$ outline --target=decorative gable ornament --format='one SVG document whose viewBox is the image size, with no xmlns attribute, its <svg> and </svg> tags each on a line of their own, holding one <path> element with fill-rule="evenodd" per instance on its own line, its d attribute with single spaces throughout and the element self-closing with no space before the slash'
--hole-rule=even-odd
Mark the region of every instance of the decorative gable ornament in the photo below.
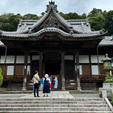
<svg viewBox="0 0 113 113">
<path fill-rule="evenodd" d="M 57 8 L 57 4 L 56 6 L 54 1 L 50 1 L 49 4 L 48 6 L 47 4 L 47 8 L 46 12 L 48 12 L 52 10 L 55 10 L 53 11 L 58 12 Z"/>
<path fill-rule="evenodd" d="M 55 17 L 53 13 L 50 13 L 50 14 L 44 25 L 44 28 L 51 27 L 59 28 L 59 24 L 57 19 Z"/>
</svg>

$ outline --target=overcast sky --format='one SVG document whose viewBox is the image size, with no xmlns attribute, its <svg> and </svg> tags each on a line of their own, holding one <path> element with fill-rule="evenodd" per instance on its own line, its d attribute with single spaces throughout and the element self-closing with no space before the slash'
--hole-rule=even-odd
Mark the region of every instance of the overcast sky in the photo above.
<svg viewBox="0 0 113 113">
<path fill-rule="evenodd" d="M 49 0 L 0 0 L 0 15 L 4 13 L 12 13 L 16 14 L 18 13 L 22 15 L 30 13 L 39 15 L 46 10 L 46 5 L 48 4 Z M 113 10 L 113 0 L 55 0 L 56 3 L 58 7 L 58 11 L 61 12 L 66 13 L 73 12 L 77 12 L 79 14 L 86 13 L 86 14 L 92 10 L 94 8 L 98 8 L 100 9 L 110 11 L 108 10 Z"/>
</svg>

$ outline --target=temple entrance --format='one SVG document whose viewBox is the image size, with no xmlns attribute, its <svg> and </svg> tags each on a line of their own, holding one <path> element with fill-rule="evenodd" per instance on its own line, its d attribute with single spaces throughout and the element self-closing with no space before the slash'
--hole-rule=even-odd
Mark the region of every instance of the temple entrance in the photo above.
<svg viewBox="0 0 113 113">
<path fill-rule="evenodd" d="M 54 89 L 54 81 L 53 81 L 56 76 L 58 79 L 58 89 L 62 88 L 61 87 L 61 83 L 59 82 L 61 79 L 60 73 L 60 69 L 61 65 L 60 67 L 61 63 L 61 57 L 59 53 L 53 53 L 51 52 L 49 53 L 44 54 L 44 60 L 45 68 L 44 66 L 45 70 L 44 68 L 45 72 L 45 73 L 49 74 L 50 77 L 51 75 L 52 81 L 52 89 Z"/>
<path fill-rule="evenodd" d="M 33 60 L 31 63 L 31 79 L 35 73 L 36 69 L 38 72 L 39 68 L 39 60 Z"/>
<path fill-rule="evenodd" d="M 60 55 L 56 53 L 46 53 L 48 54 L 44 55 L 45 69 L 45 73 L 49 73 L 47 74 L 51 75 L 54 74 L 52 75 L 56 75 L 60 74 Z"/>
</svg>

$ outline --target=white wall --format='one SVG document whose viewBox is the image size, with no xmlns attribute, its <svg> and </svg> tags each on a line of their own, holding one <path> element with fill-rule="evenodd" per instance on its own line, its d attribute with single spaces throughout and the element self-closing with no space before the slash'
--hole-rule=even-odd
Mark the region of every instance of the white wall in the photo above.
<svg viewBox="0 0 113 113">
<path fill-rule="evenodd" d="M 40 60 L 40 55 L 33 55 L 32 58 L 32 60 Z"/>
<path fill-rule="evenodd" d="M 82 65 L 79 65 L 79 72 L 81 76 L 83 72 L 82 71 Z"/>
<path fill-rule="evenodd" d="M 0 63 L 4 63 L 5 58 L 6 57 L 2 56 L 0 58 Z"/>
<path fill-rule="evenodd" d="M 31 63 L 30 58 L 30 56 L 28 56 L 28 63 Z"/>
<path fill-rule="evenodd" d="M 15 56 L 11 55 L 8 55 L 6 58 L 6 64 L 10 63 L 14 64 L 15 58 Z M 17 63 L 24 63 L 24 57 L 26 56 L 16 56 L 16 64 Z M 4 63 L 5 57 L 6 56 L 0 56 L 0 63 Z M 30 56 L 28 56 L 28 63 L 30 63 Z"/>
<path fill-rule="evenodd" d="M 7 56 L 6 63 L 13 63 L 14 65 L 15 56 Z"/>
<path fill-rule="evenodd" d="M 98 63 L 97 56 L 98 55 L 91 55 L 91 63 Z"/>
<path fill-rule="evenodd" d="M 103 59 L 105 58 L 105 55 L 99 55 L 99 63 L 103 63 L 102 60 Z"/>
<path fill-rule="evenodd" d="M 30 66 L 27 66 L 27 75 L 29 73 L 30 75 Z"/>
<path fill-rule="evenodd" d="M 7 66 L 7 75 L 14 75 L 14 66 Z"/>
<path fill-rule="evenodd" d="M 16 56 L 16 63 L 24 63 L 24 56 Z"/>
<path fill-rule="evenodd" d="M 91 55 L 91 63 L 98 63 L 97 55 Z M 99 63 L 103 63 L 102 60 L 102 59 L 106 57 L 103 55 L 98 55 L 99 61 Z"/>
<path fill-rule="evenodd" d="M 79 63 L 89 63 L 89 56 L 87 55 L 80 55 L 79 58 Z"/>
<path fill-rule="evenodd" d="M 99 74 L 98 69 L 98 65 L 93 65 L 91 66 L 92 68 L 92 75 L 98 75 Z"/>
<path fill-rule="evenodd" d="M 73 60 L 73 55 L 64 55 L 64 60 Z"/>
</svg>

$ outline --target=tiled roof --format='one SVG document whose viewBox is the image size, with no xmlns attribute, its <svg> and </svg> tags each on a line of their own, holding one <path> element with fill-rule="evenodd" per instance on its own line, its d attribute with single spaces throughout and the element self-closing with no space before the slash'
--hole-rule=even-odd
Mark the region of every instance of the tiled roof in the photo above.
<svg viewBox="0 0 113 113">
<path fill-rule="evenodd" d="M 19 24 L 18 25 L 17 32 L 22 32 L 20 33 L 28 32 L 30 28 L 31 29 L 33 26 L 34 25 L 40 20 L 20 20 Z"/>
<path fill-rule="evenodd" d="M 73 34 L 67 33 L 57 28 L 51 27 L 42 29 L 39 31 L 35 33 L 29 33 L 25 34 L 17 33 L 11 32 L 13 33 L 3 32 L 2 34 L 2 38 L 5 38 L 6 36 L 7 40 L 11 38 L 10 37 L 12 37 L 12 39 L 18 40 L 19 39 L 23 39 L 34 40 L 36 36 L 37 41 L 38 40 L 39 40 L 41 35 L 41 34 L 46 33 L 51 33 L 49 32 L 53 33 L 57 33 L 62 36 L 63 36 L 62 40 L 82 40 L 83 39 L 88 40 L 92 40 L 93 39 L 94 41 L 95 37 L 99 37 L 97 38 L 100 39 L 100 37 L 98 33 L 87 33 L 77 34 Z M 37 38 L 38 36 L 39 38 Z"/>
<path fill-rule="evenodd" d="M 68 37 L 77 38 L 77 39 L 81 37 L 82 38 L 89 37 L 87 38 L 92 37 L 97 37 L 102 36 L 106 33 L 105 32 L 101 30 L 99 31 L 91 31 L 90 24 L 88 23 L 88 19 L 80 19 L 66 20 L 58 14 L 56 7 L 57 6 L 52 7 L 52 5 L 56 5 L 50 2 L 50 8 L 48 5 L 48 9 L 44 16 L 39 20 L 20 20 L 19 24 L 18 25 L 17 31 L 15 32 L 10 32 L 0 31 L 0 34 L 2 38 L 6 37 L 10 37 L 10 38 L 12 37 L 16 39 L 16 37 L 27 38 L 32 38 L 32 36 L 36 37 L 41 35 L 43 33 L 49 32 L 58 33 L 63 36 L 66 37 Z M 63 24 L 63 26 L 67 28 L 69 31 L 70 32 L 66 32 L 62 30 L 59 28 L 53 27 L 41 28 L 41 30 L 36 30 L 38 31 L 34 30 L 36 28 L 37 28 L 44 22 L 47 17 L 48 19 L 48 17 L 51 12 L 53 13 L 56 18 L 57 18 L 59 22 Z M 33 32 L 35 31 L 35 33 Z"/>
<path fill-rule="evenodd" d="M 0 42 L 0 47 L 5 47 L 4 43 L 1 41 Z"/>
<path fill-rule="evenodd" d="M 71 20 L 67 20 L 68 23 L 72 26 L 75 31 L 83 33 L 84 32 L 91 32 L 90 24 L 88 23 L 88 19 L 73 19 Z"/>
<path fill-rule="evenodd" d="M 105 37 L 99 44 L 99 46 L 113 46 L 113 36 L 105 36 Z"/>
</svg>

